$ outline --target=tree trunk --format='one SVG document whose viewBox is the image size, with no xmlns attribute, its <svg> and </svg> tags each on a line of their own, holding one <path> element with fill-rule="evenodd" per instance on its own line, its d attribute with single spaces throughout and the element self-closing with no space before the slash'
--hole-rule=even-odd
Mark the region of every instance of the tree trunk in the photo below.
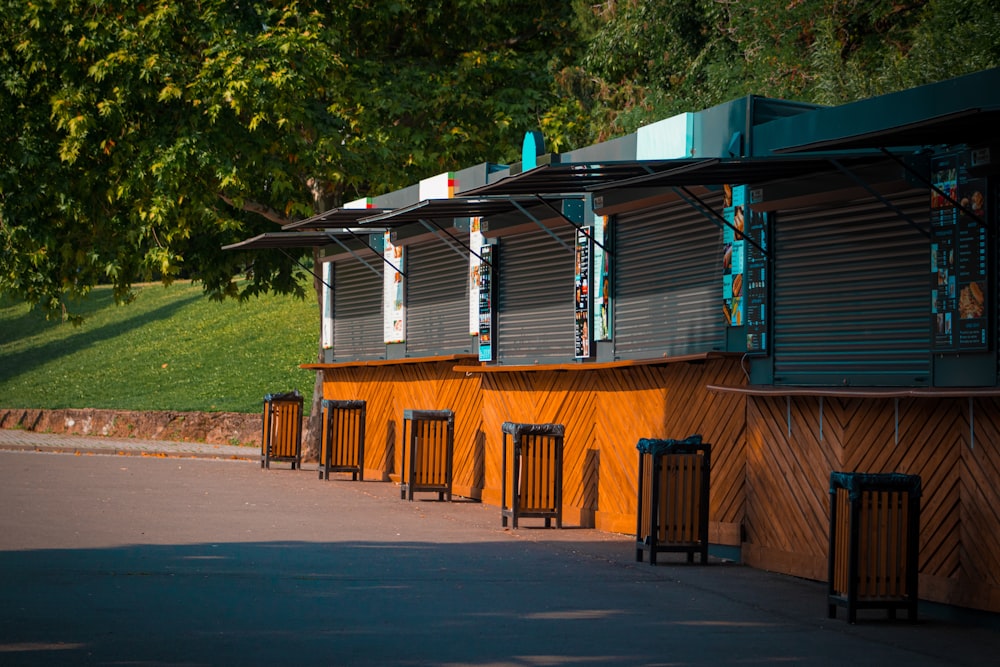
<svg viewBox="0 0 1000 667">
<path fill-rule="evenodd" d="M 318 461 L 321 447 L 322 429 L 323 371 L 316 371 L 313 394 L 309 415 L 304 426 L 302 441 L 302 454 L 305 461 Z M 314 262 L 313 277 L 314 290 L 319 308 L 320 320 L 318 329 L 317 346 L 317 361 L 321 364 L 324 360 L 322 340 L 323 295 L 322 271 L 320 261 L 320 248 L 313 248 L 313 255 Z"/>
</svg>

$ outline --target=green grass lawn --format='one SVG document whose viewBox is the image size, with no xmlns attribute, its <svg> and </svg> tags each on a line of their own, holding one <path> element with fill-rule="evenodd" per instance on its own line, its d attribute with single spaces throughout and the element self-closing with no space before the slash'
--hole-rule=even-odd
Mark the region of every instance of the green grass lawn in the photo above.
<svg viewBox="0 0 1000 667">
<path fill-rule="evenodd" d="M 300 389 L 308 407 L 316 373 L 300 369 L 298 364 L 315 362 L 319 327 L 318 307 L 314 299 L 300 300 L 290 296 L 265 296 L 241 304 L 235 301 L 213 302 L 203 295 L 201 286 L 179 281 L 167 288 L 160 284 L 141 286 L 133 304 L 115 306 L 110 289 L 98 288 L 84 301 L 72 306 L 86 318 L 82 326 L 46 320 L 42 314 L 21 303 L 0 299 L 0 408 L 97 408 L 144 411 L 149 410 L 259 412 L 264 394 Z"/>
</svg>

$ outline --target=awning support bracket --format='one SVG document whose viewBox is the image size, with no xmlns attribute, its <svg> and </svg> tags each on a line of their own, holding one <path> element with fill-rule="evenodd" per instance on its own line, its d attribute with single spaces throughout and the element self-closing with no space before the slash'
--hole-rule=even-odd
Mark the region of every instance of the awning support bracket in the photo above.
<svg viewBox="0 0 1000 667">
<path fill-rule="evenodd" d="M 363 238 L 351 229 L 346 229 L 345 231 L 373 252 L 387 265 L 396 272 L 406 277 L 406 273 L 401 270 L 386 258 L 383 253 L 378 251 L 374 248 Z M 338 240 L 339 244 L 356 258 L 366 264 L 372 271 L 381 276 L 381 274 L 365 260 L 351 250 L 344 244 Z"/>
<path fill-rule="evenodd" d="M 902 219 L 928 239 L 932 239 L 930 232 L 922 227 L 901 209 L 878 192 L 868 183 L 862 178 L 835 159 L 830 157 L 830 163 L 854 181 Z"/>
<path fill-rule="evenodd" d="M 492 264 L 469 246 L 464 243 L 452 234 L 444 227 L 431 218 L 419 220 L 425 227 L 437 236 L 463 258 L 467 257 L 450 241 L 453 241 L 483 262 L 492 268 Z M 448 235 L 446 239 L 442 234 Z"/>
<path fill-rule="evenodd" d="M 529 212 L 521 203 L 514 199 L 510 199 L 511 203 L 522 213 L 531 220 L 539 227 L 548 234 L 571 253 L 575 253 L 575 249 L 571 247 L 556 235 L 552 230 L 547 227 L 536 217 Z"/>
<path fill-rule="evenodd" d="M 547 200 L 537 193 L 535 196 L 540 202 L 559 216 L 579 231 L 583 233 L 588 239 L 603 250 L 607 254 L 613 257 L 614 253 L 604 245 L 596 240 L 588 229 L 582 225 L 576 223 L 567 217 Z"/>
<path fill-rule="evenodd" d="M 291 260 L 302 269 L 310 274 L 330 290 L 333 290 L 333 286 L 326 282 L 321 275 L 318 274 L 312 269 L 303 264 L 300 260 L 289 253 L 283 248 L 277 248 L 281 253 Z"/>
<path fill-rule="evenodd" d="M 359 255 L 342 241 L 334 235 L 328 235 L 334 242 L 378 276 L 381 277 L 381 273 L 365 259 Z"/>
<path fill-rule="evenodd" d="M 682 186 L 671 188 L 675 193 L 690 206 L 700 213 L 710 221 L 720 227 L 727 227 L 735 232 L 737 238 L 744 240 L 752 246 L 758 251 L 769 261 L 771 260 L 770 254 L 757 242 L 748 235 L 745 230 L 739 230 L 715 210 L 687 188 Z"/>
<path fill-rule="evenodd" d="M 906 162 L 897 155 L 881 146 L 879 150 L 898 164 L 908 173 L 939 195 L 947 200 L 966 215 L 970 217 L 981 225 L 986 226 L 987 222 L 983 217 L 962 204 L 936 185 Z"/>
</svg>

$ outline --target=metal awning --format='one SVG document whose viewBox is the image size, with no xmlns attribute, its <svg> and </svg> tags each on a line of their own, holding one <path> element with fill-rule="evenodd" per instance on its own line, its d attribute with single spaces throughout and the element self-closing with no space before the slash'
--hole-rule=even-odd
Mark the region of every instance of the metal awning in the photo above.
<svg viewBox="0 0 1000 667">
<path fill-rule="evenodd" d="M 446 199 L 430 199 L 359 220 L 358 224 L 365 228 L 369 223 L 390 228 L 419 223 L 436 235 L 460 254 L 464 251 L 471 253 L 485 262 L 490 263 L 465 242 L 450 232 L 447 226 L 440 223 L 439 219 L 486 217 L 518 213 L 534 223 L 563 246 L 567 245 L 541 222 L 538 212 L 540 208 L 553 217 L 559 218 L 578 229 L 582 227 L 568 219 L 559 208 L 561 201 L 572 197 L 561 196 L 520 195 L 514 196 L 462 197 Z"/>
<path fill-rule="evenodd" d="M 878 128 L 853 134 L 831 136 L 800 144 L 786 146 L 775 149 L 776 153 L 784 154 L 826 150 L 847 150 L 929 146 L 945 144 L 954 145 L 960 144 L 975 145 L 990 142 L 1000 121 L 1000 107 L 980 108 L 965 109 L 917 120 L 900 125 Z"/>
<path fill-rule="evenodd" d="M 507 177 L 492 183 L 461 193 L 464 197 L 473 197 L 491 195 L 578 195 L 596 187 L 613 182 L 647 175 L 665 167 L 670 161 L 660 160 L 633 160 L 598 163 L 559 163 L 542 165 L 516 175 Z"/>
<path fill-rule="evenodd" d="M 753 137 L 754 147 L 775 154 L 801 153 L 808 151 L 907 148 L 941 145 L 987 145 L 995 140 L 997 123 L 1000 119 L 1000 67 L 834 107 L 823 108 L 756 126 Z"/>
<path fill-rule="evenodd" d="M 359 219 L 393 210 L 386 208 L 341 208 L 332 209 L 303 220 L 281 226 L 283 231 L 300 230 L 315 230 L 348 227 L 354 225 Z"/>
<path fill-rule="evenodd" d="M 431 220 L 496 216 L 521 211 L 520 207 L 548 203 L 550 199 L 533 196 L 522 196 L 457 197 L 448 199 L 430 199 L 421 201 L 411 205 L 371 215 L 358 221 L 359 225 L 364 226 L 375 224 L 386 227 L 393 227 Z"/>
<path fill-rule="evenodd" d="M 245 250 L 309 248 L 329 245 L 335 243 L 332 232 L 270 232 L 261 234 L 237 243 L 223 246 L 222 250 Z"/>
<path fill-rule="evenodd" d="M 337 245 L 363 264 L 369 267 L 377 275 L 381 275 L 372 265 L 344 242 L 347 239 L 356 239 L 391 268 L 405 276 L 405 272 L 389 261 L 378 251 L 370 246 L 361 235 L 386 231 L 383 229 L 366 228 L 362 232 L 351 229 L 339 229 L 320 232 L 276 232 L 264 233 L 238 243 L 222 246 L 222 250 L 248 250 L 277 249 L 294 261 L 302 268 L 322 281 L 322 278 L 311 269 L 305 266 L 286 251 L 290 249 L 312 248 L 330 245 Z"/>
<path fill-rule="evenodd" d="M 626 188 L 645 187 L 679 187 L 730 184 L 756 184 L 776 180 L 838 170 L 830 156 L 802 156 L 782 157 L 776 156 L 757 158 L 730 158 L 676 159 L 663 164 L 672 166 L 653 173 L 603 184 L 588 189 L 595 192 Z M 866 154 L 862 155 L 836 155 L 837 161 L 854 166 L 884 159 L 883 155 Z"/>
</svg>

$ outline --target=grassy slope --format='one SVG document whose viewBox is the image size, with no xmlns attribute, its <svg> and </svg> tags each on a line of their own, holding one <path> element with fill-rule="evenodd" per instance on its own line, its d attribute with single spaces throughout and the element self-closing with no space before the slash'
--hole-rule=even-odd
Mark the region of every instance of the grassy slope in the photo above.
<svg viewBox="0 0 1000 667">
<path fill-rule="evenodd" d="M 115 306 L 109 289 L 96 289 L 86 301 L 73 306 L 87 318 L 81 327 L 51 321 L 24 305 L 0 299 L 0 408 L 102 408 L 128 410 L 227 411 L 254 412 L 260 410 L 264 394 L 300 389 L 309 405 L 315 374 L 297 367 L 315 360 L 319 321 L 316 301 L 271 295 L 242 304 L 232 301 L 217 304 L 203 296 L 199 285 L 176 283 L 171 286 L 153 285 L 142 287 L 136 300 L 127 306 Z"/>
</svg>

